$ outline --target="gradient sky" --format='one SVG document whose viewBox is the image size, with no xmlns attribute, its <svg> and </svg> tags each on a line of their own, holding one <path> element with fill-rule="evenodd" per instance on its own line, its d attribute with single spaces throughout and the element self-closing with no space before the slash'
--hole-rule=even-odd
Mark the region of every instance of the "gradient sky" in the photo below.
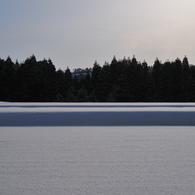
<svg viewBox="0 0 195 195">
<path fill-rule="evenodd" d="M 55 66 L 64 70 L 68 67 L 71 69 L 79 68 L 93 67 L 95 60 L 102 66 L 105 61 L 110 62 L 115 54 L 117 59 L 122 59 L 124 56 L 132 58 L 134 54 L 139 62 L 145 60 L 150 65 L 152 65 L 157 56 L 163 62 L 167 60 L 173 61 L 178 57 L 182 60 L 185 55 L 187 56 L 190 64 L 195 64 L 195 0 L 0 0 L 0 58 L 6 59 L 8 55 L 15 61 L 23 62 L 26 58 L 34 54 L 38 60 L 51 58 Z"/>
</svg>

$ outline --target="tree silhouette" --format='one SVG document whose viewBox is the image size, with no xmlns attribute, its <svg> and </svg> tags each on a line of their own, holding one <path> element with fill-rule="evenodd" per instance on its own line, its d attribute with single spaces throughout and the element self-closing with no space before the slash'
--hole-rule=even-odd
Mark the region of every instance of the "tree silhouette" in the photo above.
<svg viewBox="0 0 195 195">
<path fill-rule="evenodd" d="M 85 102 L 156 102 L 195 102 L 195 66 L 189 64 L 187 57 L 185 56 L 182 62 L 178 57 L 174 62 L 167 61 L 163 63 L 156 59 L 153 66 L 148 66 L 147 62 L 138 62 L 134 55 L 132 59 L 124 57 L 122 60 L 117 60 L 115 56 L 113 58 L 110 64 L 106 61 L 102 67 L 95 61 L 93 68 L 88 68 L 84 69 L 78 68 L 72 73 L 68 67 L 65 71 L 59 70 L 56 71 L 55 67 L 50 59 L 46 60 L 37 61 L 36 57 L 33 55 L 21 63 L 17 61 L 14 63 L 9 56 L 6 60 L 0 59 L 0 101 L 37 102 L 52 102 L 56 101 L 65 102 L 78 102 L 76 101 Z"/>
</svg>

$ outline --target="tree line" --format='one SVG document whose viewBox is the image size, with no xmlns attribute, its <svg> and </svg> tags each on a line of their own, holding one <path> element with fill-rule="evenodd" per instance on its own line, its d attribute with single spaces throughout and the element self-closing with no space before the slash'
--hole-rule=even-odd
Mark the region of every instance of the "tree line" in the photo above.
<svg viewBox="0 0 195 195">
<path fill-rule="evenodd" d="M 25 102 L 195 102 L 195 66 L 189 65 L 186 55 L 183 60 L 177 58 L 174 62 L 167 61 L 163 63 L 157 59 L 155 61 L 153 66 L 149 66 L 145 61 L 142 63 L 137 61 L 136 57 L 118 60 L 114 56 L 110 64 L 106 62 L 102 67 L 96 62 L 94 63 L 93 68 L 81 69 L 77 69 L 72 73 L 68 67 L 65 71 L 56 69 L 51 60 L 44 59 L 40 61 L 37 61 L 35 56 L 33 55 L 21 63 L 13 62 L 9 56 L 6 60 L 0 58 L 0 101 Z"/>
</svg>

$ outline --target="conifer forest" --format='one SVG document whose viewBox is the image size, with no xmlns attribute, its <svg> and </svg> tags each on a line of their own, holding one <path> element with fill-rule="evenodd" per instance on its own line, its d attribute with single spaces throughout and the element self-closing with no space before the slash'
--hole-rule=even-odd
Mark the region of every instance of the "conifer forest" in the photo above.
<svg viewBox="0 0 195 195">
<path fill-rule="evenodd" d="M 102 67 L 96 61 L 92 68 L 83 69 L 79 68 L 72 71 L 68 68 L 65 70 L 57 70 L 51 60 L 45 60 L 37 61 L 35 56 L 33 55 L 20 64 L 18 61 L 14 62 L 9 56 L 6 60 L 0 58 L 0 101 L 21 102 L 195 102 L 195 66 L 189 64 L 186 55 L 182 61 L 178 57 L 174 62 L 167 61 L 163 63 L 159 60 L 157 58 L 152 66 L 148 66 L 147 62 L 139 63 L 135 57 L 119 60 L 117 60 L 114 56 L 110 64 L 106 62 Z"/>
</svg>

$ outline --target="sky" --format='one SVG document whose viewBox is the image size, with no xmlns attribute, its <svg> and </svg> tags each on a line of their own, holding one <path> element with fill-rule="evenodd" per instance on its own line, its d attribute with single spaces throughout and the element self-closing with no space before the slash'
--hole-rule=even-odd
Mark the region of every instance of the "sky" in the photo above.
<svg viewBox="0 0 195 195">
<path fill-rule="evenodd" d="M 141 62 L 145 61 L 152 66 L 157 56 L 160 61 L 164 62 L 168 60 L 173 61 L 178 57 L 182 60 L 186 54 L 190 64 L 195 64 L 195 1 L 193 0 L 94 0 L 0 0 L 0 58 L 5 59 L 10 56 L 13 61 L 17 60 L 22 63 L 27 58 L 34 54 L 38 60 L 51 58 L 56 68 L 64 70 L 68 67 L 72 70 L 75 68 L 91 68 L 96 60 L 102 67 L 106 60 L 109 64 L 115 55 L 117 60 L 129 57 L 132 58 L 134 54 L 136 59 Z"/>
</svg>

